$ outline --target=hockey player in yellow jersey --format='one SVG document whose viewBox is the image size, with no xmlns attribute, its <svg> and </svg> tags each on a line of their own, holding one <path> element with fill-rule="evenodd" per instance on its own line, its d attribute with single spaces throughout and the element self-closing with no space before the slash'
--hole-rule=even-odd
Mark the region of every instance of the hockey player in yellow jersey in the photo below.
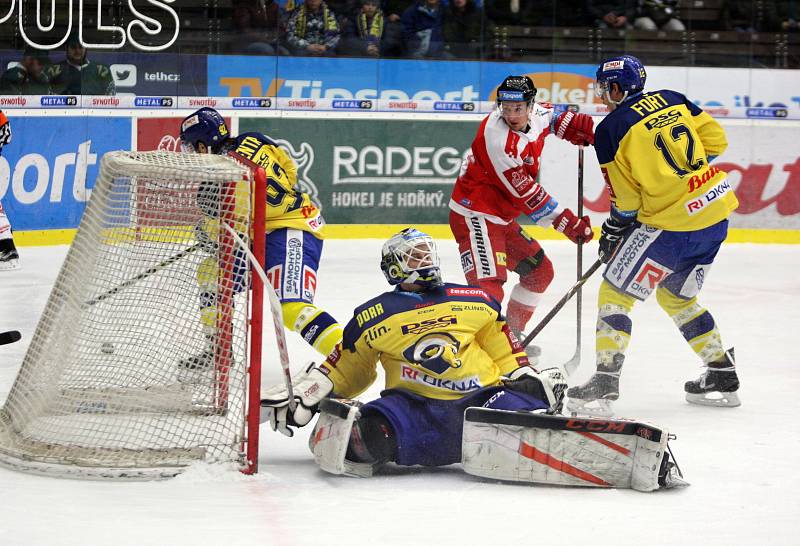
<svg viewBox="0 0 800 546">
<path fill-rule="evenodd" d="M 294 408 L 290 408 L 288 391 L 282 384 L 262 392 L 262 421 L 270 421 L 272 428 L 291 436 L 293 427 L 308 424 L 322 401 L 330 396 L 350 398 L 361 394 L 376 380 L 378 362 L 384 367 L 385 387 L 378 399 L 361 406 L 347 446 L 347 463 L 375 466 L 390 460 L 400 465 L 446 465 L 461 461 L 462 429 L 465 408 L 477 406 L 504 410 L 559 411 L 566 383 L 558 367 L 537 371 L 529 365 L 526 354 L 500 314 L 500 304 L 480 288 L 442 282 L 435 243 L 428 235 L 409 227 L 389 239 L 383 246 L 381 268 L 394 290 L 382 294 L 357 307 L 345 328 L 343 343 L 318 367 L 311 366 L 293 377 Z M 311 435 L 312 449 L 329 434 L 323 425 Z"/>
<path fill-rule="evenodd" d="M 607 265 L 599 295 L 596 334 L 597 371 L 586 384 L 568 389 L 569 407 L 574 411 L 611 412 L 610 402 L 618 399 L 620 373 L 633 326 L 629 314 L 636 300 L 644 300 L 654 292 L 659 305 L 666 311 L 706 368 L 699 379 L 685 383 L 686 401 L 707 405 L 732 406 L 740 405 L 733 349 L 725 350 L 714 318 L 696 299 L 717 253 L 727 234 L 729 214 L 739 206 L 726 173 L 711 163 L 728 146 L 723 128 L 709 115 L 679 93 L 669 90 L 645 92 L 646 69 L 637 58 L 626 55 L 605 60 L 597 70 L 596 91 L 611 112 L 595 130 L 595 149 L 611 198 L 611 213 L 601 229 L 600 256 Z"/>
<path fill-rule="evenodd" d="M 289 155 L 268 137 L 260 133 L 252 132 L 232 137 L 222 116 L 213 108 L 200 108 L 181 122 L 181 140 L 184 151 L 225 155 L 232 152 L 263 168 L 267 177 L 266 246 L 266 273 L 281 302 L 284 324 L 288 329 L 298 333 L 323 356 L 327 356 L 341 340 L 342 328 L 333 317 L 313 303 L 317 282 L 317 274 L 325 230 L 325 223 L 320 211 L 308 195 L 297 189 L 297 168 Z M 197 278 L 200 286 L 201 321 L 209 339 L 213 339 L 217 317 L 215 288 L 219 267 L 214 258 L 208 257 L 198 268 Z M 219 224 L 216 211 L 218 195 L 208 192 L 209 188 L 201 186 L 198 201 L 206 213 L 196 228 L 196 236 L 199 241 L 212 245 L 216 244 Z M 191 369 L 204 367 L 214 356 L 210 348 L 181 362 L 183 366 Z M 236 207 L 249 211 L 249 204 L 237 199 Z M 209 206 L 203 207 L 203 191 L 211 197 Z M 235 211 L 233 217 L 241 216 L 242 211 Z"/>
</svg>

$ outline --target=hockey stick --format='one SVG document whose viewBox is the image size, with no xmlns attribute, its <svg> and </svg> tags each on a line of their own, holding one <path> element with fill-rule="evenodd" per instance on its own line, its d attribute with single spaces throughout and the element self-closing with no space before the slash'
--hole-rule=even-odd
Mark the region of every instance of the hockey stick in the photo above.
<svg viewBox="0 0 800 546">
<path fill-rule="evenodd" d="M 237 232 L 223 221 L 221 224 L 236 242 L 239 247 L 245 254 L 266 287 L 265 291 L 268 295 L 270 303 L 270 307 L 279 350 L 280 360 L 287 391 L 289 409 L 293 412 L 296 407 L 296 403 L 294 399 L 291 372 L 286 341 L 283 323 L 282 309 L 276 293 L 267 279 L 266 274 L 247 244 L 246 245 Z"/>
<path fill-rule="evenodd" d="M 571 359 L 564 363 L 561 367 L 567 375 L 571 375 L 576 370 L 580 363 L 581 353 L 582 317 L 582 284 L 576 292 L 576 344 L 575 351 Z M 584 145 L 578 145 L 578 194 L 577 217 L 583 218 L 584 168 Z M 577 243 L 577 280 L 580 280 L 582 274 L 583 242 Z"/>
<path fill-rule="evenodd" d="M 117 286 L 99 295 L 83 304 L 84 309 L 92 306 L 114 295 L 124 289 L 152 275 L 174 263 L 186 256 L 194 252 L 200 248 L 200 243 L 196 243 L 190 246 L 157 264 L 151 267 L 139 274 L 123 282 Z"/>
<path fill-rule="evenodd" d="M 526 336 L 521 345 L 525 347 L 529 344 L 572 297 L 603 264 L 602 260 L 598 259 L 579 279 L 536 326 L 531 333 Z"/>
<path fill-rule="evenodd" d="M 0 345 L 4 345 L 13 343 L 21 339 L 21 332 L 14 330 L 10 330 L 12 331 L 8 331 L 0 333 Z"/>
</svg>

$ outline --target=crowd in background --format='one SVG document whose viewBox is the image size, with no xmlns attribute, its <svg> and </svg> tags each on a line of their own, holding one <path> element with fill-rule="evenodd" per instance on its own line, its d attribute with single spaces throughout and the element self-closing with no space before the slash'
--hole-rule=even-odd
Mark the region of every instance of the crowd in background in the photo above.
<svg viewBox="0 0 800 546">
<path fill-rule="evenodd" d="M 273 0 L 234 0 L 233 28 L 237 36 L 226 52 L 239 54 L 258 53 L 304 55 L 336 55 L 429 58 L 479 58 L 488 56 L 482 47 L 490 42 L 496 25 L 548 26 L 677 31 L 686 31 L 687 24 L 679 18 L 679 0 L 318 0 L 310 0 L 297 4 L 289 0 L 282 7 Z M 719 0 L 719 19 L 705 25 L 709 29 L 760 32 L 797 32 L 800 0 Z"/>
<path fill-rule="evenodd" d="M 225 21 L 223 52 L 230 54 L 458 59 L 507 58 L 493 54 L 490 49 L 496 28 L 506 26 L 540 27 L 550 26 L 684 32 L 688 22 L 681 20 L 679 0 L 301 0 L 233 0 L 229 20 Z M 114 94 L 114 83 L 108 67 L 88 59 L 87 52 L 74 34 L 67 39 L 63 60 L 52 62 L 47 52 L 27 48 L 18 63 L 5 69 L 0 78 L 0 94 L 80 94 L 103 95 Z M 800 14 L 800 0 L 716 0 L 692 4 L 718 6 L 718 17 L 703 22 L 706 30 L 796 33 Z"/>
</svg>

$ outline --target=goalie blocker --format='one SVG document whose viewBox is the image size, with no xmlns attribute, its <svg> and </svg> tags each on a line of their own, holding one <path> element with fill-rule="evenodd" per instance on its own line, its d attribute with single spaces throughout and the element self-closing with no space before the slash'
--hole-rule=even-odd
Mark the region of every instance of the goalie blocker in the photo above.
<svg viewBox="0 0 800 546">
<path fill-rule="evenodd" d="M 688 485 L 674 461 L 670 461 L 668 440 L 672 438 L 666 431 L 652 425 L 627 420 L 580 419 L 558 416 L 477 408 L 468 408 L 465 413 L 462 449 L 462 464 L 467 473 L 479 476 L 504 480 L 574 486 L 630 488 L 643 492 Z"/>
</svg>

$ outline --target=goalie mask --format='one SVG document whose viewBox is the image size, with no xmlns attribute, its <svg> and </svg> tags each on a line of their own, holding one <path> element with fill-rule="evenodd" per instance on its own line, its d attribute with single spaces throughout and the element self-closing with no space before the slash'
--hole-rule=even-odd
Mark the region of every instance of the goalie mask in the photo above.
<svg viewBox="0 0 800 546">
<path fill-rule="evenodd" d="M 414 284 L 426 289 L 443 285 L 439 266 L 440 262 L 435 242 L 430 236 L 413 228 L 407 228 L 392 237 L 383 245 L 382 252 L 381 269 L 390 285 L 396 285 L 401 283 Z"/>
<path fill-rule="evenodd" d="M 184 119 L 181 124 L 180 138 L 183 151 L 188 152 L 200 152 L 197 144 L 201 142 L 213 153 L 217 153 L 223 143 L 230 135 L 226 123 L 220 114 L 212 108 L 203 107 Z"/>
</svg>

